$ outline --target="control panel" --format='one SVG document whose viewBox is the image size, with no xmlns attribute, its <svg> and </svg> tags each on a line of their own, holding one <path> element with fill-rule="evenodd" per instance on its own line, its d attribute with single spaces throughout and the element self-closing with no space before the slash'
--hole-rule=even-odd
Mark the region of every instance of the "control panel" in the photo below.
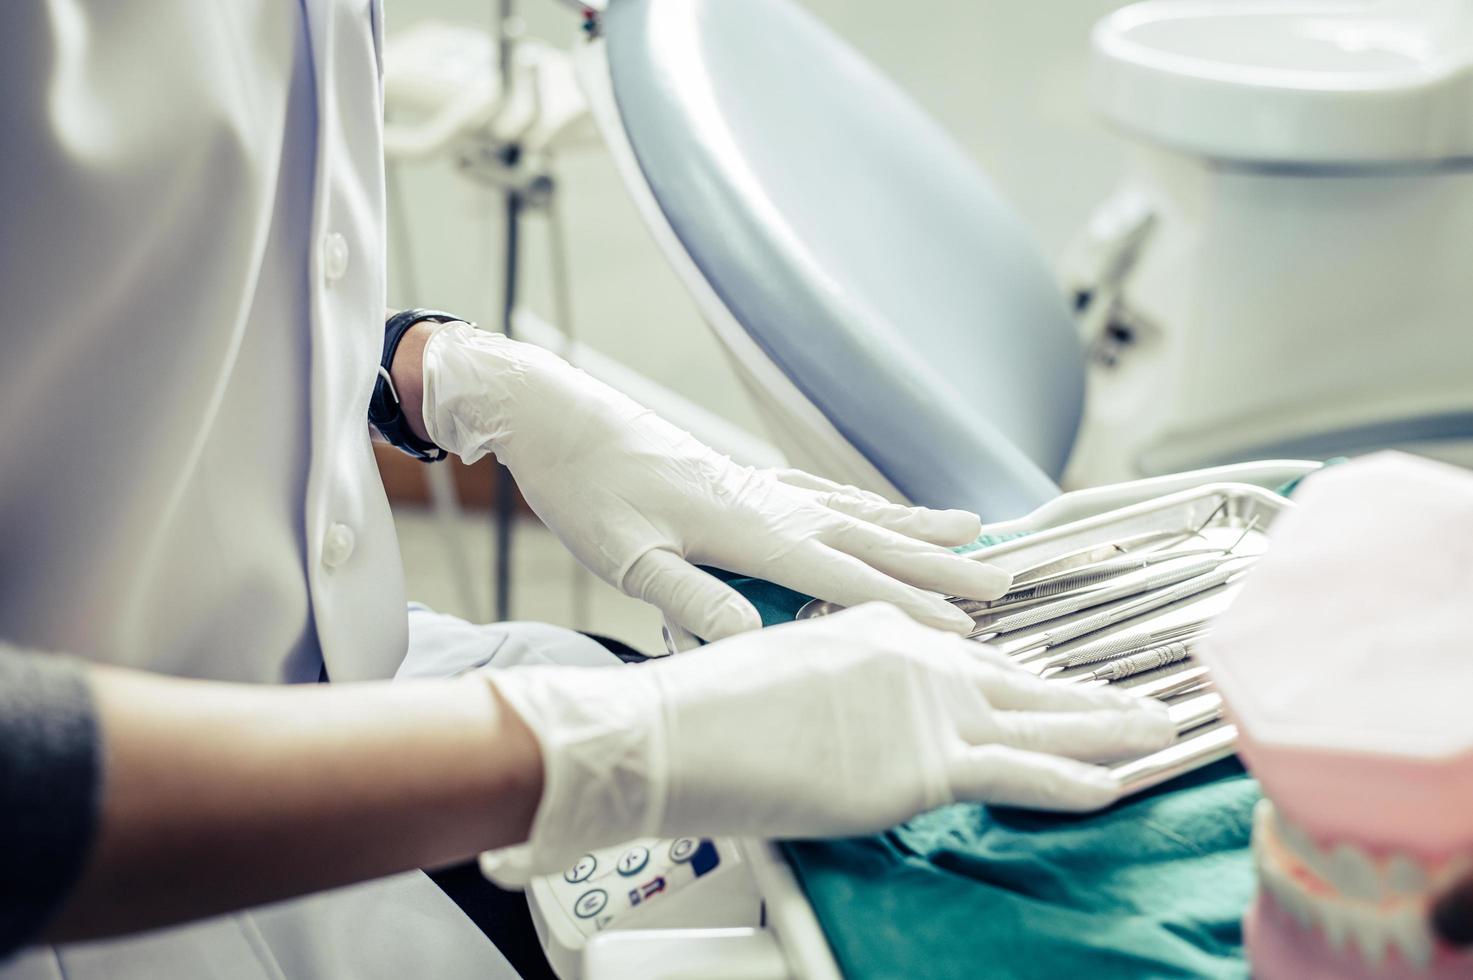
<svg viewBox="0 0 1473 980">
<path fill-rule="evenodd" d="M 588 938 L 604 930 L 627 928 L 680 928 L 755 925 L 761 922 L 761 904 L 735 841 L 722 839 L 684 837 L 672 839 L 638 839 L 619 846 L 586 853 L 562 873 L 534 879 L 527 892 L 534 922 L 551 965 L 563 980 L 578 978 L 582 948 Z"/>
</svg>

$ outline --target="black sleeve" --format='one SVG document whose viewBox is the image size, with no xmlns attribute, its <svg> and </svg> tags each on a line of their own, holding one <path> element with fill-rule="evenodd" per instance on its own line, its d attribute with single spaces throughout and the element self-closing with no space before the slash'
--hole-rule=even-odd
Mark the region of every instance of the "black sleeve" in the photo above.
<svg viewBox="0 0 1473 980">
<path fill-rule="evenodd" d="M 37 938 L 80 875 L 94 832 L 100 795 L 101 766 L 98 726 L 88 683 L 79 663 L 61 657 L 27 654 L 0 645 L 0 959 Z"/>
</svg>

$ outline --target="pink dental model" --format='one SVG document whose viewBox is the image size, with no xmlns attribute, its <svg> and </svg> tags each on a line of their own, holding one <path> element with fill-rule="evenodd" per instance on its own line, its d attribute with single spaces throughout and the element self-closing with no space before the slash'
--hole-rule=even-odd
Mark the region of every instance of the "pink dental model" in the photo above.
<svg viewBox="0 0 1473 980">
<path fill-rule="evenodd" d="M 1427 913 L 1437 894 L 1473 869 L 1473 473 L 1407 456 L 1382 454 L 1315 475 L 1296 496 L 1299 507 L 1282 515 L 1272 529 L 1271 543 L 1230 610 L 1222 615 L 1201 652 L 1239 729 L 1239 752 L 1266 793 L 1255 814 L 1252 842 L 1260 887 L 1244 924 L 1254 976 L 1262 980 L 1473 977 L 1473 954 L 1444 946 L 1433 936 Z"/>
</svg>

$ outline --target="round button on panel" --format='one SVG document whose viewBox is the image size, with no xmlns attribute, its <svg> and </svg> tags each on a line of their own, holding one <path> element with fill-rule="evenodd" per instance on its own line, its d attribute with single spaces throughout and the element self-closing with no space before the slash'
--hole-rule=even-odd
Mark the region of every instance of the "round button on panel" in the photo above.
<svg viewBox="0 0 1473 980">
<path fill-rule="evenodd" d="M 685 837 L 674 840 L 669 851 L 670 860 L 677 863 L 682 863 L 690 859 L 695 852 L 699 843 L 697 839 Z"/>
<path fill-rule="evenodd" d="M 648 849 L 642 846 L 635 846 L 628 849 L 620 855 L 616 866 L 619 874 L 626 877 L 636 875 L 649 863 L 650 853 Z"/>
<path fill-rule="evenodd" d="M 606 906 L 608 902 L 608 894 L 604 889 L 596 888 L 586 892 L 578 898 L 574 905 L 574 912 L 580 918 L 588 919 L 598 915 Z"/>
<path fill-rule="evenodd" d="M 586 854 L 564 873 L 565 880 L 570 883 L 578 883 L 586 880 L 593 874 L 597 867 L 597 861 L 593 854 Z"/>
</svg>

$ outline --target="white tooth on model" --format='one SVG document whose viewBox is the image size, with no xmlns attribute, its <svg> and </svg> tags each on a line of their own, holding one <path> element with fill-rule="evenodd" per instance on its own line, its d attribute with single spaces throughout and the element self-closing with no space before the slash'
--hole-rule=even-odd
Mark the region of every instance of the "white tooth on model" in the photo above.
<svg viewBox="0 0 1473 980">
<path fill-rule="evenodd" d="M 1341 843 L 1335 847 L 1329 862 L 1331 872 L 1330 883 L 1342 894 L 1367 903 L 1379 902 L 1383 896 L 1378 872 L 1369 856 L 1349 843 Z"/>
<path fill-rule="evenodd" d="M 1330 857 L 1318 846 L 1305 830 L 1298 825 L 1286 819 L 1280 814 L 1276 822 L 1281 834 L 1281 838 L 1298 860 L 1323 881 L 1332 882 L 1334 871 Z"/>
<path fill-rule="evenodd" d="M 1431 962 L 1434 947 L 1429 927 L 1420 905 L 1409 907 L 1404 907 L 1391 917 L 1386 926 L 1391 941 L 1395 946 L 1403 960 L 1416 969 L 1425 970 Z"/>
<path fill-rule="evenodd" d="M 1347 941 L 1348 924 L 1338 908 L 1339 903 L 1332 900 L 1312 902 L 1312 912 L 1322 928 L 1328 945 L 1335 951 L 1343 950 Z"/>
<path fill-rule="evenodd" d="M 1429 890 L 1429 877 L 1421 865 L 1407 855 L 1397 854 L 1390 858 L 1386 871 L 1386 881 L 1390 891 L 1401 895 L 1421 896 Z"/>
<path fill-rule="evenodd" d="M 1379 969 L 1385 957 L 1387 937 L 1386 922 L 1374 907 L 1360 905 L 1355 903 L 1337 903 L 1341 907 L 1347 926 L 1364 962 L 1374 969 Z"/>
<path fill-rule="evenodd" d="M 1275 829 L 1280 840 L 1302 860 L 1306 860 L 1318 850 L 1307 833 L 1297 825 L 1288 820 L 1281 812 L 1275 809 L 1273 812 Z"/>
</svg>

